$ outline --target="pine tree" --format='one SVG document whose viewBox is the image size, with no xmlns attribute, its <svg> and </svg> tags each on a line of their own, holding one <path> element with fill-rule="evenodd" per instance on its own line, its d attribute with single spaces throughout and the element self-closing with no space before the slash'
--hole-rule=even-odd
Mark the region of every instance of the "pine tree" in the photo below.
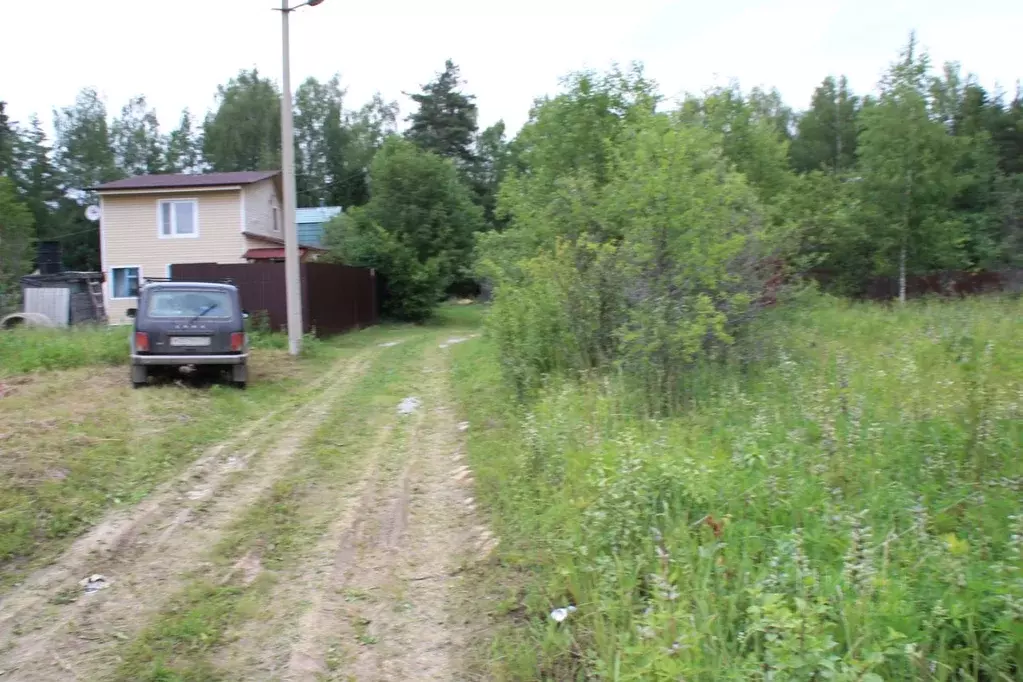
<svg viewBox="0 0 1023 682">
<path fill-rule="evenodd" d="M 459 68 L 448 58 L 443 71 L 435 79 L 422 87 L 422 92 L 410 95 L 419 108 L 406 119 L 412 124 L 406 134 L 407 138 L 426 150 L 450 159 L 466 167 L 474 162 L 473 144 L 477 130 L 477 109 L 474 96 L 465 94 L 459 89 L 463 84 L 460 78 Z"/>
<path fill-rule="evenodd" d="M 202 141 L 199 137 L 194 118 L 187 107 L 182 112 L 178 127 L 170 133 L 167 143 L 165 166 L 169 172 L 180 173 L 196 173 L 201 172 L 203 167 L 202 154 Z"/>
</svg>

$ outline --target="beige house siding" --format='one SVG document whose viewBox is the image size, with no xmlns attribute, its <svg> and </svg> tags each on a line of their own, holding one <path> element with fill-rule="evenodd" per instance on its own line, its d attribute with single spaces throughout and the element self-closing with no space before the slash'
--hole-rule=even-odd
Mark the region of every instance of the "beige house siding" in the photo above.
<svg viewBox="0 0 1023 682">
<path fill-rule="evenodd" d="M 241 190 L 197 191 L 155 192 L 101 195 L 101 258 L 106 279 L 104 290 L 108 316 L 112 324 L 128 323 L 125 310 L 136 305 L 136 299 L 112 299 L 113 267 L 140 267 L 140 277 L 167 277 L 169 264 L 189 262 L 210 262 L 229 263 L 242 262 L 247 241 L 240 232 L 243 223 Z M 195 199 L 198 203 L 198 237 L 159 238 L 159 202 L 164 199 Z"/>
<path fill-rule="evenodd" d="M 282 217 L 276 183 L 273 179 L 267 179 L 247 186 L 243 189 L 245 210 L 245 230 L 253 234 L 262 235 L 276 239 L 283 239 Z M 277 229 L 274 231 L 273 209 L 277 207 Z"/>
</svg>

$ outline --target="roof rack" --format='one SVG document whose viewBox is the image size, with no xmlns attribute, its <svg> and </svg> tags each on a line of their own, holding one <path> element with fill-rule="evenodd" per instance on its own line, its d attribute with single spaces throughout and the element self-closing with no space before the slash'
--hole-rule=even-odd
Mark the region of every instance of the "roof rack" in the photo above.
<svg viewBox="0 0 1023 682">
<path fill-rule="evenodd" d="M 175 283 L 221 283 L 235 285 L 234 278 L 206 278 L 200 279 L 165 277 L 147 277 L 143 278 L 143 284 L 171 282 Z"/>
</svg>

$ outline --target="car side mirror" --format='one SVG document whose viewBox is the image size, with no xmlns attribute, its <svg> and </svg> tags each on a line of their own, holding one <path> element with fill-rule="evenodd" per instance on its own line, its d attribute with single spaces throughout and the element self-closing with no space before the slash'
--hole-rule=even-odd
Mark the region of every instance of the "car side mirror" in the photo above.
<svg viewBox="0 0 1023 682">
<path fill-rule="evenodd" d="M 250 316 L 249 312 L 244 310 L 242 310 L 242 315 L 243 319 L 248 319 Z"/>
<path fill-rule="evenodd" d="M 125 313 L 128 318 L 136 318 L 137 314 L 137 308 L 128 308 Z"/>
</svg>

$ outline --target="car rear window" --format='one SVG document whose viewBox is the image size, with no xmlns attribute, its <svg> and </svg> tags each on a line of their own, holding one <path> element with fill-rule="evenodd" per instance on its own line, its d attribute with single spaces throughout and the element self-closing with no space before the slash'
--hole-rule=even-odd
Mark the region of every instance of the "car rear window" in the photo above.
<svg viewBox="0 0 1023 682">
<path fill-rule="evenodd" d="M 232 298 L 227 292 L 215 291 L 185 290 L 163 290 L 149 293 L 146 313 L 149 317 L 158 318 L 196 317 L 219 318 L 231 318 L 235 312 Z"/>
</svg>

